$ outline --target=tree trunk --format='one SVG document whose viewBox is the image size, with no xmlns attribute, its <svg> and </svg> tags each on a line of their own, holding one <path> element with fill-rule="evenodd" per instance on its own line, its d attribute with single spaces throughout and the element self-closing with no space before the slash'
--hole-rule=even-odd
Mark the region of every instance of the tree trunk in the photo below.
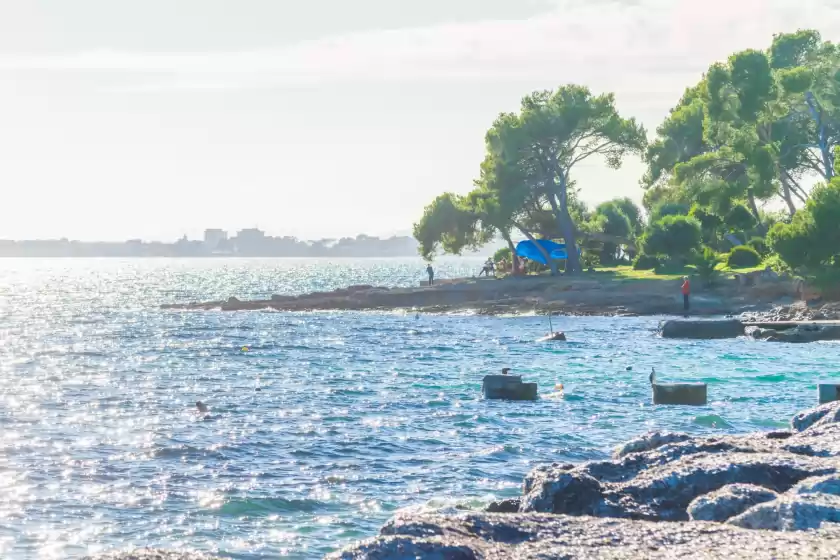
<svg viewBox="0 0 840 560">
<path fill-rule="evenodd" d="M 782 195 L 788 207 L 789 213 L 792 218 L 796 212 L 796 208 L 792 199 L 791 190 L 790 186 L 784 173 L 780 174 L 780 179 L 782 187 Z"/>
<path fill-rule="evenodd" d="M 556 261 L 553 260 L 550 255 L 538 242 L 538 241 L 531 233 L 518 223 L 514 222 L 513 225 L 528 239 L 533 242 L 538 250 L 545 259 L 549 266 L 552 276 L 556 276 L 558 272 Z"/>
<path fill-rule="evenodd" d="M 565 181 L 561 180 L 561 184 L 559 187 L 559 196 L 558 198 L 554 192 L 550 193 L 548 197 L 551 206 L 560 231 L 563 236 L 566 247 L 567 256 L 566 273 L 573 274 L 580 270 L 579 258 L 577 248 L 575 234 L 575 228 L 568 210 L 567 190 Z M 559 198 L 559 206 L 557 199 Z"/>
<path fill-rule="evenodd" d="M 766 229 L 761 219 L 760 215 L 754 195 L 751 188 L 747 190 L 748 200 L 751 212 L 752 212 L 758 226 L 759 231 L 765 236 L 767 232 Z"/>
<path fill-rule="evenodd" d="M 512 241 L 511 236 L 507 233 L 503 233 L 502 235 L 508 246 L 511 252 L 512 256 L 512 271 L 515 276 L 519 268 L 519 258 L 516 252 L 516 248 Z"/>
<path fill-rule="evenodd" d="M 825 180 L 828 181 L 834 176 L 834 159 L 833 154 L 828 144 L 825 124 L 822 120 L 822 108 L 811 91 L 806 91 L 805 96 L 807 105 L 818 130 L 818 144 L 821 154 L 823 163 Z"/>
</svg>

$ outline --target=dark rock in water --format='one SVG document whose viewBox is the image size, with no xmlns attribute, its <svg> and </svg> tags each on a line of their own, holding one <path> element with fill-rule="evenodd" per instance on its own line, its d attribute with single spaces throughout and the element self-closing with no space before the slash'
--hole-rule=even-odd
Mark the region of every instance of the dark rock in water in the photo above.
<svg viewBox="0 0 840 560">
<path fill-rule="evenodd" d="M 171 551 L 152 549 L 139 549 L 132 551 L 97 555 L 88 557 L 83 560 L 220 560 L 220 557 L 206 555 L 202 553 L 181 551 Z"/>
<path fill-rule="evenodd" d="M 752 337 L 770 342 L 807 343 L 822 341 L 827 341 L 840 340 L 840 326 L 828 325 L 801 325 L 791 329 L 780 331 L 769 329 L 758 329 L 752 333 Z"/>
<path fill-rule="evenodd" d="M 745 327 L 739 320 L 712 320 L 708 321 L 700 320 L 671 320 L 665 322 L 662 326 L 660 335 L 664 338 L 703 339 L 716 339 L 735 338 L 745 334 Z"/>
<path fill-rule="evenodd" d="M 816 494 L 798 494 L 780 497 L 773 501 L 757 505 L 729 521 L 731 525 L 749 529 L 757 529 L 775 531 L 802 531 L 822 528 L 824 523 L 840 523 L 840 497 L 829 494 L 818 493 Z"/>
<path fill-rule="evenodd" d="M 495 501 L 488 505 L 485 511 L 489 513 L 518 513 L 520 506 L 520 498 L 514 498 L 501 501 Z"/>
<path fill-rule="evenodd" d="M 652 383 L 653 404 L 664 405 L 703 406 L 707 405 L 707 385 L 704 383 Z"/>
<path fill-rule="evenodd" d="M 742 513 L 754 505 L 778 499 L 778 494 L 762 487 L 749 484 L 734 484 L 725 486 L 717 491 L 701 496 L 692 501 L 688 508 L 688 513 L 691 520 L 723 522 Z"/>
<path fill-rule="evenodd" d="M 697 522 L 685 523 L 664 523 L 534 514 L 495 515 L 490 513 L 452 516 L 425 515 L 421 516 L 399 516 L 384 527 L 380 536 L 327 557 L 332 560 L 476 559 L 489 560 L 501 559 L 534 560 L 556 559 L 577 560 L 607 559 L 612 560 L 671 560 L 679 558 L 698 560 L 731 560 L 735 558 L 748 558 L 754 560 L 804 559 L 813 560 L 836 560 L 840 554 L 840 533 L 832 531 L 789 533 L 768 533 L 745 530 L 727 525 Z"/>
<path fill-rule="evenodd" d="M 520 376 L 506 375 L 489 375 L 484 377 L 482 385 L 482 393 L 485 399 L 494 399 L 520 401 L 530 401 L 537 400 L 538 396 L 537 392 L 538 388 L 536 383 L 523 383 Z"/>
</svg>

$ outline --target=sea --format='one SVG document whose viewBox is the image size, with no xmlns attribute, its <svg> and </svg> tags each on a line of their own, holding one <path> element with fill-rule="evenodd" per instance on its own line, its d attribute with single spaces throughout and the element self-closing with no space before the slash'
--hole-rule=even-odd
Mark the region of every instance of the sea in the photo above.
<svg viewBox="0 0 840 560">
<path fill-rule="evenodd" d="M 549 329 L 546 316 L 487 317 L 468 312 L 434 315 L 405 310 L 377 313 L 343 312 L 290 313 L 161 310 L 160 304 L 303 293 L 361 284 L 413 287 L 425 278 L 425 263 L 411 258 L 346 260 L 254 259 L 0 259 L 0 558 L 74 558 L 137 547 L 199 550 L 229 558 L 315 558 L 375 534 L 398 511 L 475 511 L 492 501 L 519 495 L 523 476 L 537 464 L 605 459 L 618 444 L 652 429 L 719 435 L 784 428 L 795 413 L 815 405 L 817 381 L 840 376 L 839 344 L 780 345 L 743 339 L 714 341 L 663 340 L 655 335 L 661 318 L 553 317 L 553 327 L 567 332 L 567 343 L 536 343 Z M 541 400 L 531 403 L 490 402 L 480 399 L 481 378 L 505 367 L 540 385 Z M 697 408 L 651 406 L 648 376 L 654 366 L 660 380 L 708 382 L 710 405 Z M 472 276 L 480 270 L 481 258 L 436 262 L 438 278 Z M 210 407 L 207 415 L 196 413 L 197 400 Z M 565 387 L 561 398 L 553 389 L 559 382 Z"/>
</svg>

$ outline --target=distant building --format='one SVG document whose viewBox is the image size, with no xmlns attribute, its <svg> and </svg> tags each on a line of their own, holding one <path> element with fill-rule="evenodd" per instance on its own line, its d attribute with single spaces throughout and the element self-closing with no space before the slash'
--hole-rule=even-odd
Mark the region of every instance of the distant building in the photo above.
<svg viewBox="0 0 840 560">
<path fill-rule="evenodd" d="M 204 244 L 211 250 L 216 250 L 219 246 L 227 241 L 228 237 L 226 231 L 219 229 L 206 229 L 204 233 Z"/>
<path fill-rule="evenodd" d="M 266 237 L 264 232 L 256 228 L 244 229 L 239 231 L 234 239 L 236 252 L 247 255 L 258 255 L 264 248 L 266 244 Z"/>
</svg>

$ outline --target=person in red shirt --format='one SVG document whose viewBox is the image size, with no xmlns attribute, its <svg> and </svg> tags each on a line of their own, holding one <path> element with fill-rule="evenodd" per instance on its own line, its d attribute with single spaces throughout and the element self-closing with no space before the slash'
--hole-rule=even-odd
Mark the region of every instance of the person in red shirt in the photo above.
<svg viewBox="0 0 840 560">
<path fill-rule="evenodd" d="M 685 276 L 683 278 L 683 283 L 681 289 L 683 297 L 684 305 L 684 310 L 687 317 L 689 308 L 690 284 L 689 277 Z"/>
</svg>

